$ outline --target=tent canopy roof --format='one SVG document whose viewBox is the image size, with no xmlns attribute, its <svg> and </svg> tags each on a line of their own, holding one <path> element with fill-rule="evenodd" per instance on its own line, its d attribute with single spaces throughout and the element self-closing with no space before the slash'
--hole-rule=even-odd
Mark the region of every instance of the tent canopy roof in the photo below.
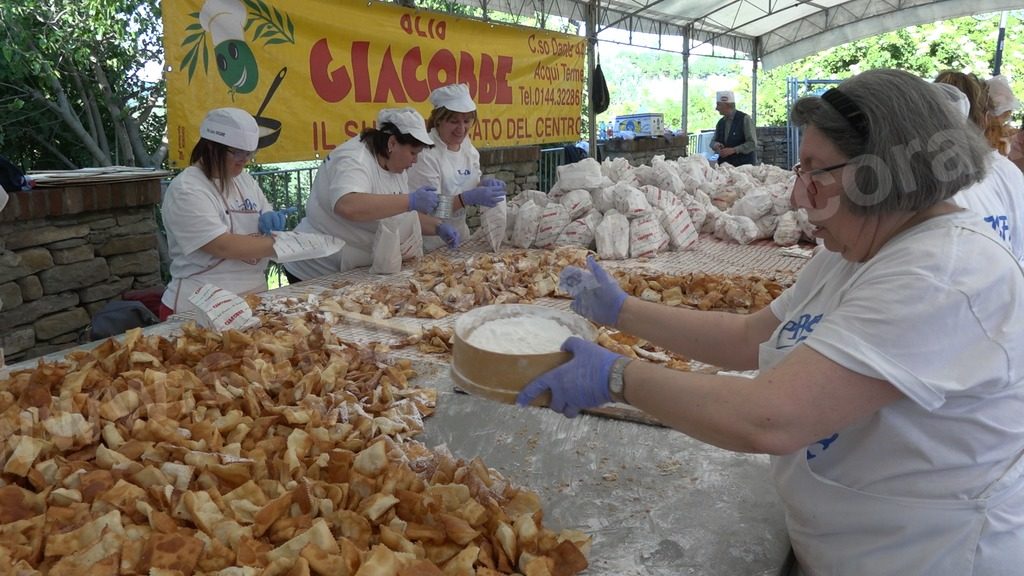
<svg viewBox="0 0 1024 576">
<path fill-rule="evenodd" d="M 969 15 L 1024 7 L 1023 0 L 982 0 L 971 2 L 960 0 L 594 0 L 598 6 L 598 33 L 612 28 L 661 36 L 689 37 L 691 46 L 707 45 L 736 51 L 750 58 L 759 58 L 767 69 L 855 40 L 910 26 Z M 460 4 L 519 15 L 559 16 L 584 22 L 590 0 L 457 0 Z"/>
</svg>

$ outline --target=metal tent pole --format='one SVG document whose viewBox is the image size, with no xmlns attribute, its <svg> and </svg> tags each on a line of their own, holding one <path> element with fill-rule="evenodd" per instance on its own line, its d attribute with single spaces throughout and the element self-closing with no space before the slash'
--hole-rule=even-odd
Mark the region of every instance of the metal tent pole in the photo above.
<svg viewBox="0 0 1024 576">
<path fill-rule="evenodd" d="M 688 118 L 688 88 L 689 66 L 690 49 L 689 30 L 685 30 L 683 35 L 682 70 L 682 78 L 683 82 L 682 87 L 681 120 L 681 127 L 683 135 L 689 141 Z M 688 150 L 687 155 L 695 153 L 693 150 Z"/>
<path fill-rule="evenodd" d="M 1000 71 L 1004 45 L 1005 35 L 1005 31 L 1008 13 L 1004 10 L 1001 14 L 993 66 L 993 76 L 999 75 Z"/>
<path fill-rule="evenodd" d="M 598 0 L 590 0 L 588 5 L 586 26 L 587 34 L 587 62 L 588 72 L 587 76 L 589 84 L 588 93 L 589 155 L 597 160 L 598 155 L 596 118 L 593 100 L 593 77 L 596 65 L 596 57 L 597 33 L 596 28 L 597 24 Z"/>
</svg>

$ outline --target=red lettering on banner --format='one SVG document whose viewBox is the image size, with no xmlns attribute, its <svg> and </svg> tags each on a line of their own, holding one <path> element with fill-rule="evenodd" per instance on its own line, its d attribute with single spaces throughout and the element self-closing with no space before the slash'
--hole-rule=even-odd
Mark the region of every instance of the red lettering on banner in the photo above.
<svg viewBox="0 0 1024 576">
<path fill-rule="evenodd" d="M 414 47 L 406 53 L 403 59 L 402 68 L 402 76 L 407 94 L 412 101 L 417 102 L 427 101 L 431 90 L 426 80 L 417 76 L 417 69 L 421 66 L 422 60 L 421 52 L 419 47 Z"/>
<path fill-rule="evenodd" d="M 455 57 L 449 50 L 444 49 L 439 51 L 429 60 L 428 67 L 427 78 L 432 89 L 438 87 L 453 83 L 457 77 L 457 69 Z M 445 78 L 440 78 L 443 72 Z"/>
<path fill-rule="evenodd" d="M 446 21 L 435 21 L 432 17 L 428 20 L 420 16 L 413 16 L 409 14 L 404 14 L 400 19 L 400 27 L 408 34 L 423 37 L 435 38 L 443 40 L 446 35 Z"/>
<path fill-rule="evenodd" d="M 333 58 L 326 39 L 321 39 L 312 46 L 310 53 L 310 72 L 311 82 L 317 94 L 326 102 L 339 102 L 347 96 L 352 86 L 350 78 L 345 66 L 341 66 L 333 70 L 327 70 Z"/>
<path fill-rule="evenodd" d="M 477 94 L 477 82 L 476 75 L 474 70 L 475 64 L 473 57 L 470 53 L 463 51 L 460 55 L 460 62 L 458 82 L 467 84 L 471 94 Z"/>
<path fill-rule="evenodd" d="M 309 54 L 310 76 L 315 93 L 326 102 L 339 102 L 352 95 L 357 103 L 419 102 L 426 101 L 432 89 L 458 81 L 469 84 L 470 93 L 478 104 L 512 104 L 512 87 L 508 84 L 514 62 L 511 56 L 494 56 L 487 54 L 479 55 L 479 71 L 474 69 L 475 58 L 471 52 L 460 52 L 459 59 L 448 49 L 439 50 L 430 57 L 425 70 L 420 47 L 414 47 L 402 54 L 400 66 L 389 45 L 386 49 L 379 64 L 380 74 L 375 78 L 371 78 L 370 43 L 365 41 L 353 42 L 351 46 L 351 72 L 346 64 L 331 69 L 333 59 L 327 39 L 321 39 L 314 44 Z"/>
<path fill-rule="evenodd" d="M 389 46 L 385 51 L 384 58 L 382 59 L 381 68 L 378 78 L 377 87 L 374 98 L 374 103 L 387 103 L 390 101 L 388 97 L 389 94 L 393 96 L 396 103 L 404 103 L 408 101 L 402 88 L 402 82 L 395 65 L 394 61 L 391 57 L 391 47 Z"/>
<path fill-rule="evenodd" d="M 531 138 L 532 136 L 529 131 L 526 117 L 520 117 L 518 118 L 509 118 L 507 121 L 507 133 L 509 139 L 520 139 Z"/>
</svg>

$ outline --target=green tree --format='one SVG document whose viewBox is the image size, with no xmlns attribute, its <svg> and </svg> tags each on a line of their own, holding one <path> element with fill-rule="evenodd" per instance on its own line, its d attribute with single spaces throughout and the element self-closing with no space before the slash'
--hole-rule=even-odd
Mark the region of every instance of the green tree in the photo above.
<svg viewBox="0 0 1024 576">
<path fill-rule="evenodd" d="M 83 166 L 120 164 L 158 167 L 166 154 L 162 143 L 165 121 L 153 113 L 165 94 L 163 83 L 143 80 L 140 75 L 146 64 L 162 62 L 158 0 L 21 0 L 13 5 L 7 2 L 0 16 L 0 147 L 21 164 L 33 168 L 74 168 Z"/>
</svg>

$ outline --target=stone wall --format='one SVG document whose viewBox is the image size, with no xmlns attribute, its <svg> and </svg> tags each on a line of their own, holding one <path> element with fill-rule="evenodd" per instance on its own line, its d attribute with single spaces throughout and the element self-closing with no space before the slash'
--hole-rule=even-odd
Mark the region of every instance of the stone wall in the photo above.
<svg viewBox="0 0 1024 576">
<path fill-rule="evenodd" d="M 8 205 L 0 215 L 0 342 L 8 362 L 31 358 L 86 341 L 91 317 L 109 301 L 119 299 L 124 291 L 161 285 L 156 208 L 160 198 L 160 180 L 41 189 L 12 194 Z"/>
<path fill-rule="evenodd" d="M 788 157 L 788 129 L 784 126 L 765 126 L 757 128 L 758 152 L 758 159 L 764 164 L 774 165 L 787 170 L 793 166 Z"/>
</svg>

